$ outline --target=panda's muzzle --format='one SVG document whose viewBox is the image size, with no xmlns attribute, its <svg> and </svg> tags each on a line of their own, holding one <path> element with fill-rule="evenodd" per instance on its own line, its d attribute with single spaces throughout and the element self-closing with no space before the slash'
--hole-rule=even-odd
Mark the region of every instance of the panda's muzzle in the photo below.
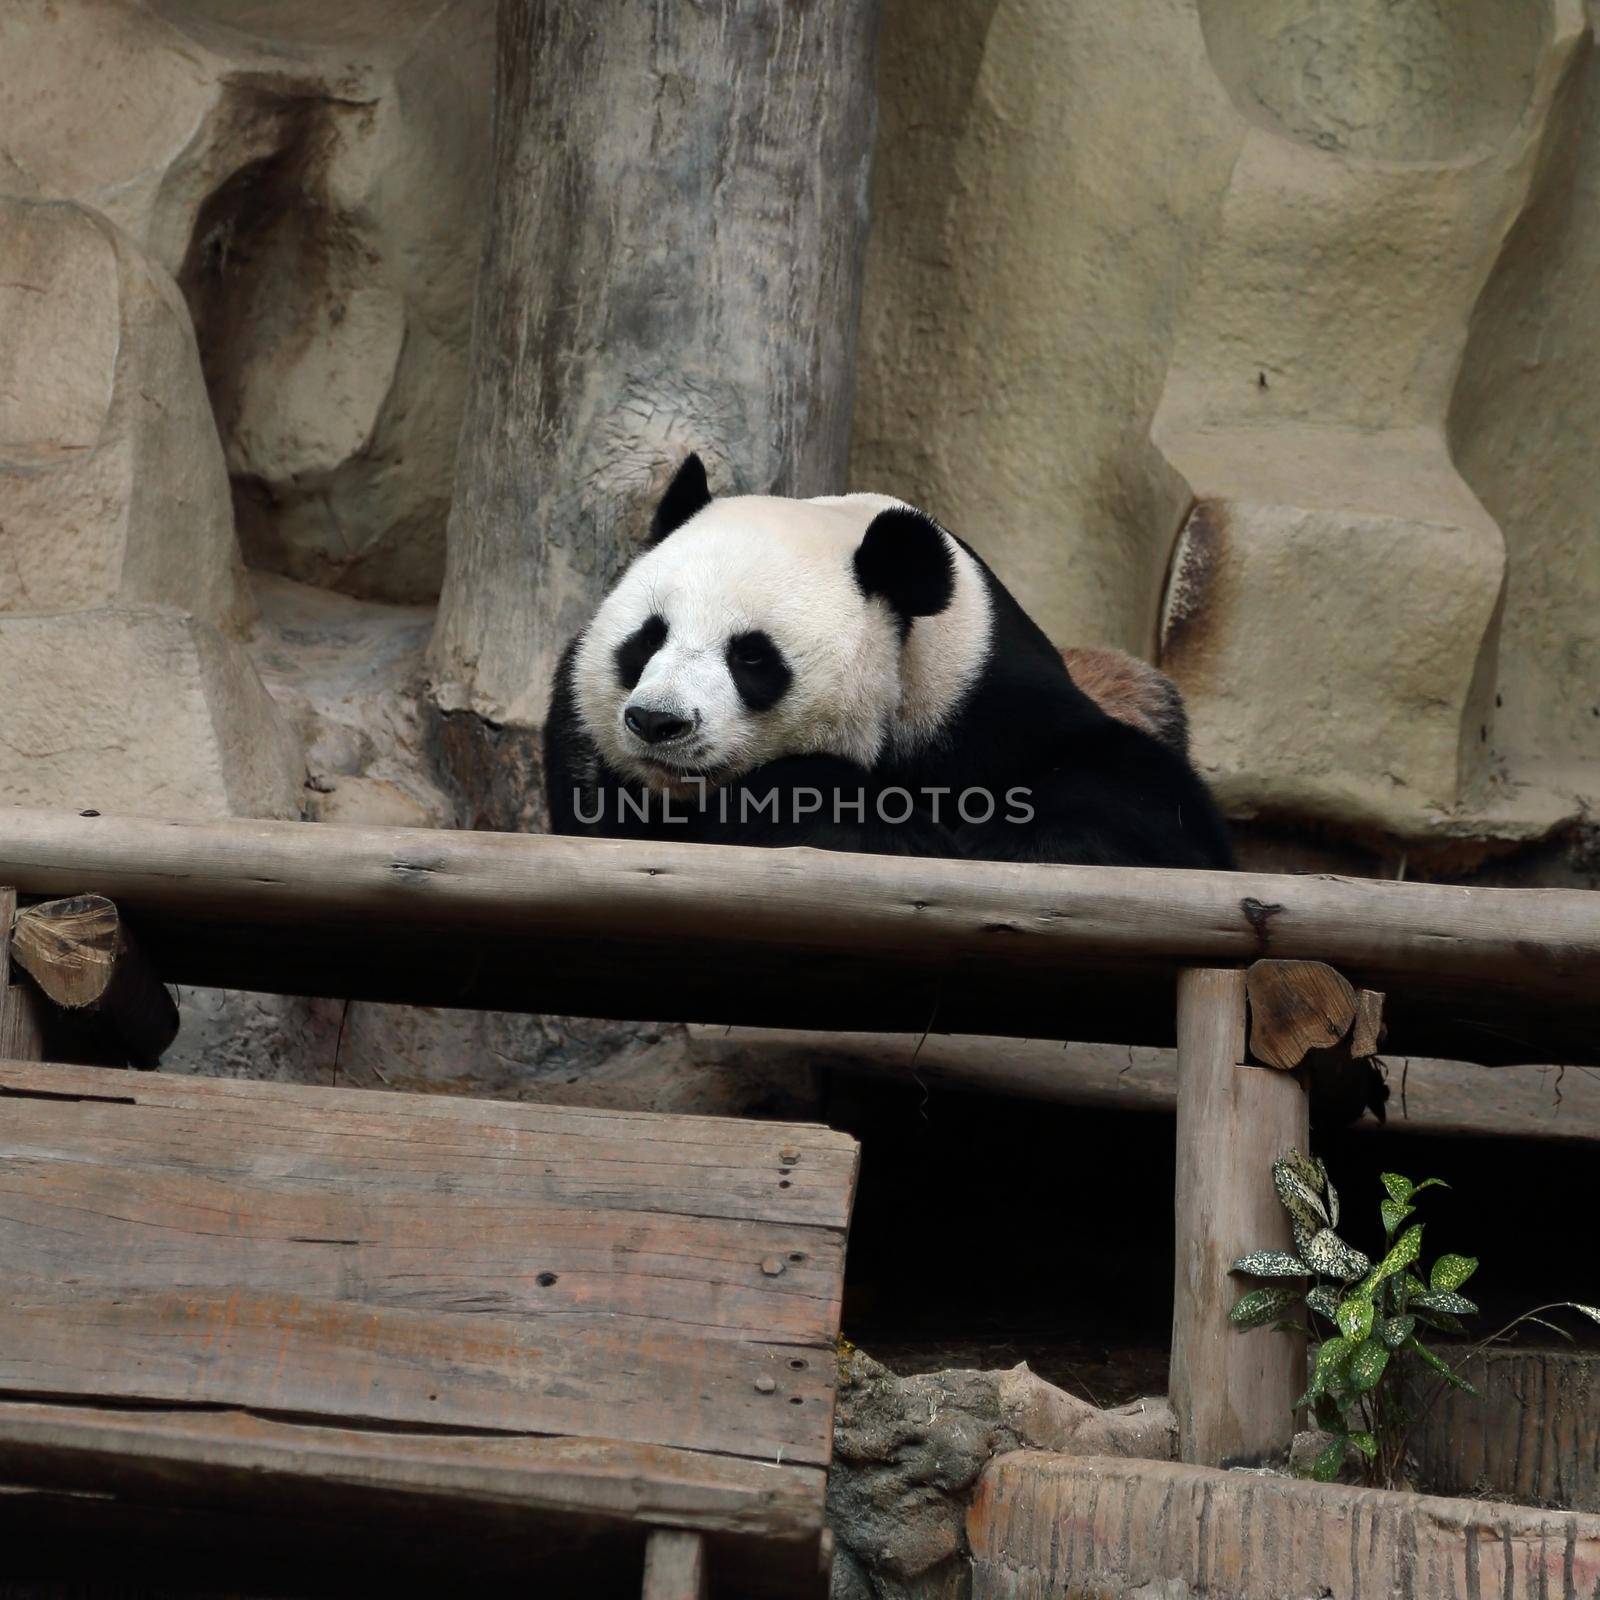
<svg viewBox="0 0 1600 1600">
<path fill-rule="evenodd" d="M 623 721 L 629 731 L 646 744 L 655 746 L 681 739 L 693 730 L 695 723 L 674 713 L 630 705 L 624 711 Z"/>
</svg>

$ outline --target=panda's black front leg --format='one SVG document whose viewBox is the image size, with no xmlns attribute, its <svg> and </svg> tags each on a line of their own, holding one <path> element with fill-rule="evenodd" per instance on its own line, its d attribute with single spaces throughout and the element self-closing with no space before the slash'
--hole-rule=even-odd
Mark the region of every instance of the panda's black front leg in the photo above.
<svg viewBox="0 0 1600 1600">
<path fill-rule="evenodd" d="M 785 757 L 757 768 L 707 795 L 700 838 L 705 842 L 766 846 L 803 846 L 846 851 L 866 850 L 873 805 L 871 778 L 865 769 L 843 758 L 821 755 Z"/>
</svg>

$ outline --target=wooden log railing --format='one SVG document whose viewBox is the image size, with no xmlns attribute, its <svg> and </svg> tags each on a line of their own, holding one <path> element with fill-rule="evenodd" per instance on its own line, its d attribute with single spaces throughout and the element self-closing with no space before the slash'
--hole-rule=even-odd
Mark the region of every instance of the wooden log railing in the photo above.
<svg viewBox="0 0 1600 1600">
<path fill-rule="evenodd" d="M 1183 1459 L 1218 1464 L 1256 1460 L 1285 1441 L 1303 1358 L 1269 1331 L 1235 1336 L 1228 1326 L 1227 1262 L 1280 1227 L 1267 1165 L 1285 1146 L 1308 1144 L 1307 1067 L 1371 1053 L 1381 1017 L 1392 1052 L 1495 1064 L 1526 1062 L 1600 1064 L 1600 897 L 1579 891 L 1489 890 L 1313 877 L 981 863 L 525 836 L 257 822 L 173 823 L 16 809 L 0 812 L 0 882 L 28 896 L 107 895 L 137 928 L 150 964 L 163 980 L 298 994 L 615 1017 L 897 1032 L 977 1033 L 1178 1047 L 1177 1265 L 1172 1385 Z"/>
<path fill-rule="evenodd" d="M 1395 1053 L 1488 1063 L 1600 1063 L 1600 900 L 1579 890 L 1489 890 L 1321 877 L 987 863 L 475 833 L 262 822 L 176 823 L 13 808 L 0 811 L 0 881 L 29 896 L 106 895 L 126 913 L 166 982 L 475 1008 L 835 1029 L 989 1034 L 1154 1045 L 1174 1044 L 1174 979 L 1188 967 L 1246 966 L 1262 957 L 1325 961 L 1356 987 L 1386 993 L 1387 1047 Z"/>
</svg>

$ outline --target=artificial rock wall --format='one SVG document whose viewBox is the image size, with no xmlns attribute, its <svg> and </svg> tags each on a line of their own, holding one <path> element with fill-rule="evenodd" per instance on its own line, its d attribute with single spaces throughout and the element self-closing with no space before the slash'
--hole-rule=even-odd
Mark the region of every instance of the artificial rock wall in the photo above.
<svg viewBox="0 0 1600 1600">
<path fill-rule="evenodd" d="M 1600 783 L 1600 67 L 1583 0 L 885 0 L 877 155 L 850 484 L 919 500 L 978 546 L 1060 641 L 1120 645 L 1160 661 L 1187 693 L 1199 759 L 1232 813 L 1320 839 L 1355 838 L 1427 872 L 1554 838 L 1569 882 L 1600 874 L 1589 812 Z M 488 167 L 493 0 L 10 0 L 0 11 L 0 798 L 30 803 L 454 827 L 464 820 L 431 748 L 423 667 L 443 560 Z M 463 1048 L 495 1065 L 493 1085 L 555 1095 L 595 1084 L 608 1039 L 533 1019 L 460 1020 L 197 995 L 188 1037 L 238 1071 L 456 1082 Z M 675 1088 L 682 1060 L 646 1040 L 649 1103 L 717 1104 L 706 1084 Z M 623 1078 L 593 1090 L 627 1102 Z"/>
<path fill-rule="evenodd" d="M 852 475 L 922 500 L 979 543 L 1057 637 L 1152 653 L 1186 691 L 1199 759 L 1232 813 L 1385 838 L 1419 856 L 1449 840 L 1530 841 L 1584 817 L 1600 783 L 1600 453 L 1596 453 L 1600 126 L 1591 17 L 1576 0 L 1160 0 L 889 0 L 875 209 Z"/>
</svg>

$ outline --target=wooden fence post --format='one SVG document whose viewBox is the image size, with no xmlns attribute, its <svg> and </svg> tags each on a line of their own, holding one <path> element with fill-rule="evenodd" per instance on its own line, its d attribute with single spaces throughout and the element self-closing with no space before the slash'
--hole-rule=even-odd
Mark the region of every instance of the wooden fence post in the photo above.
<svg viewBox="0 0 1600 1600">
<path fill-rule="evenodd" d="M 0 1059 L 42 1060 L 43 1048 L 41 1008 L 36 994 L 22 985 L 13 975 L 11 956 L 12 930 L 16 915 L 17 898 L 14 889 L 0 887 Z"/>
<path fill-rule="evenodd" d="M 1239 1334 L 1227 1318 L 1242 1284 L 1227 1273 L 1231 1261 L 1253 1249 L 1294 1247 L 1289 1221 L 1274 1194 L 1270 1162 L 1291 1147 L 1306 1150 L 1309 1137 L 1309 1099 L 1300 1081 L 1290 1073 L 1246 1065 L 1246 973 L 1238 969 L 1198 968 L 1180 973 L 1177 996 L 1178 1109 L 1175 1195 L 1176 1253 L 1170 1392 L 1178 1423 L 1179 1459 L 1212 1466 L 1256 1464 L 1288 1444 L 1293 1433 L 1292 1403 L 1304 1389 L 1305 1342 L 1271 1327 Z"/>
<path fill-rule="evenodd" d="M 695 1531 L 658 1528 L 648 1537 L 641 1600 L 704 1600 L 707 1595 L 703 1537 Z"/>
</svg>

